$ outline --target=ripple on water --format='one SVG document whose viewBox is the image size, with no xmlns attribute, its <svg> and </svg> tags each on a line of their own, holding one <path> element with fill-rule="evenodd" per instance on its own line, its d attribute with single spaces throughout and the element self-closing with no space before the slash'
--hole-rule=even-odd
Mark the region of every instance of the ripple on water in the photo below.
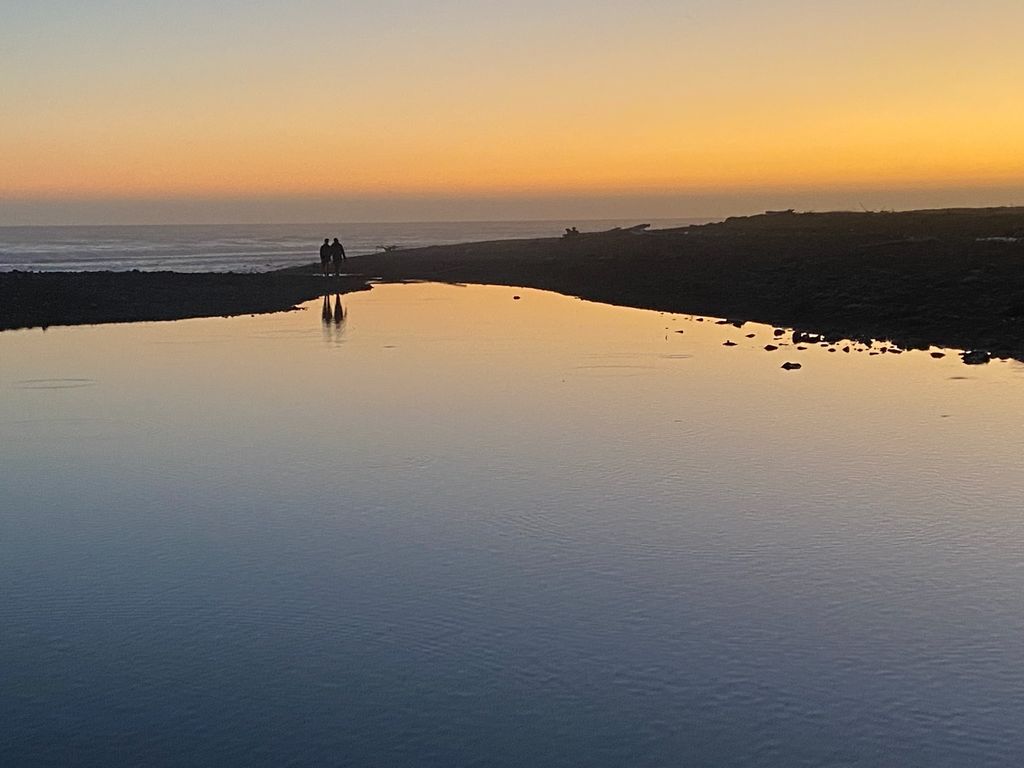
<svg viewBox="0 0 1024 768">
<path fill-rule="evenodd" d="M 86 378 L 39 378 L 37 379 L 27 379 L 16 381 L 12 386 L 18 389 L 39 390 L 75 389 L 96 386 L 97 380 Z"/>
<path fill-rule="evenodd" d="M 575 370 L 591 372 L 596 374 L 619 375 L 641 375 L 653 370 L 653 366 L 646 365 L 614 364 L 592 364 L 575 366 Z"/>
</svg>

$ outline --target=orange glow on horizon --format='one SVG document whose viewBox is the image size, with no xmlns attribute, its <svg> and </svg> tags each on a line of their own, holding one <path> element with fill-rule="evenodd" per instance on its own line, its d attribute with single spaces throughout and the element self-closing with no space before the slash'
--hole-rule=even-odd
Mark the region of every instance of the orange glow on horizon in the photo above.
<svg viewBox="0 0 1024 768">
<path fill-rule="evenodd" d="M 1024 179 L 1024 107 L 1012 106 L 996 119 L 959 114 L 869 115 L 842 112 L 816 116 L 797 115 L 776 119 L 770 128 L 741 111 L 731 115 L 722 113 L 697 121 L 666 112 L 619 115 L 584 133 L 568 120 L 542 131 L 532 120 L 510 120 L 498 126 L 460 126 L 453 120 L 446 130 L 417 133 L 412 124 L 382 135 L 371 123 L 354 130 L 322 133 L 308 128 L 317 116 L 305 114 L 245 131 L 231 131 L 220 121 L 171 129 L 126 125 L 117 140 L 105 141 L 77 120 L 48 131 L 47 152 L 32 151 L 39 136 L 0 140 L 0 196 L 107 195 L 138 196 L 148 195 L 485 194 L 531 192 L 606 193 L 661 190 L 739 189 L 778 186 L 840 186 L 1013 182 Z"/>
<path fill-rule="evenodd" d="M 955 9 L 901 10 L 874 0 L 857 9 L 814 8 L 786 1 L 666 10 L 648 19 L 623 9 L 592 10 L 594 33 L 582 34 L 574 17 L 523 11 L 521 20 L 467 10 L 419 18 L 415 34 L 364 8 L 367 33 L 347 41 L 343 63 L 331 51 L 329 32 L 300 44 L 268 28 L 243 44 L 228 44 L 223 33 L 182 52 L 180 33 L 145 31 L 156 39 L 69 40 L 65 57 L 36 62 L 28 77 L 7 78 L 5 127 L 0 137 L 0 198 L 394 195 L 609 194 L 817 187 L 838 188 L 1005 184 L 1024 183 L 1024 106 L 1016 96 L 1015 74 L 1024 68 L 1024 55 L 1014 36 L 1024 9 L 1016 0 L 986 0 L 989 12 L 965 15 Z M 215 21 L 197 16 L 193 33 Z M 23 57 L 38 56 L 27 35 Z"/>
</svg>

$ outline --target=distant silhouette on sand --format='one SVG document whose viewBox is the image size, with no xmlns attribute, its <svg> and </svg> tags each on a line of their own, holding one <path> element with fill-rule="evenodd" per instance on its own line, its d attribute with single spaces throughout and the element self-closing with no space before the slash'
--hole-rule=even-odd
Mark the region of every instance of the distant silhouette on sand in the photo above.
<svg viewBox="0 0 1024 768">
<path fill-rule="evenodd" d="M 330 245 L 330 255 L 333 263 L 334 273 L 337 277 L 340 274 L 341 263 L 347 259 L 346 254 L 343 246 L 337 238 L 334 238 L 332 243 Z"/>
<path fill-rule="evenodd" d="M 329 275 L 330 264 L 332 255 L 332 250 L 330 242 L 328 238 L 325 238 L 319 250 L 320 255 L 321 269 L 323 276 L 326 277 Z"/>
</svg>

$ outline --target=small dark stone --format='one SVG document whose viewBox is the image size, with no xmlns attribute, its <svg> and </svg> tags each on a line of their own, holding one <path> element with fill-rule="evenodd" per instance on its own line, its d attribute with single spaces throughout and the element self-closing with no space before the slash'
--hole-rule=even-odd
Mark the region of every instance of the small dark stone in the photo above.
<svg viewBox="0 0 1024 768">
<path fill-rule="evenodd" d="M 756 334 L 752 333 L 746 335 L 746 338 L 755 338 Z"/>
<path fill-rule="evenodd" d="M 970 350 L 964 352 L 961 356 L 964 363 L 968 365 L 976 365 L 987 364 L 991 359 L 991 354 L 984 350 Z"/>
<path fill-rule="evenodd" d="M 522 297 L 518 295 L 514 295 L 513 298 L 513 300 L 520 300 L 521 298 Z"/>
<path fill-rule="evenodd" d="M 782 329 L 777 328 L 773 330 L 773 334 L 776 338 L 777 337 L 784 335 L 785 331 Z"/>
<path fill-rule="evenodd" d="M 945 357 L 945 353 L 941 352 L 931 352 L 930 355 L 931 357 L 936 359 L 940 359 Z"/>
<path fill-rule="evenodd" d="M 788 361 L 782 364 L 781 368 L 785 370 L 797 370 L 803 367 L 800 363 L 788 362 Z"/>
<path fill-rule="evenodd" d="M 729 347 L 736 346 L 736 342 L 734 342 L 730 340 L 729 340 L 725 342 L 724 341 L 723 346 Z"/>
<path fill-rule="evenodd" d="M 843 353 L 850 353 L 852 348 L 848 345 L 842 348 Z"/>
<path fill-rule="evenodd" d="M 778 349 L 778 347 L 774 345 L 770 344 L 769 344 L 764 347 L 765 352 L 766 351 L 774 351 Z"/>
</svg>

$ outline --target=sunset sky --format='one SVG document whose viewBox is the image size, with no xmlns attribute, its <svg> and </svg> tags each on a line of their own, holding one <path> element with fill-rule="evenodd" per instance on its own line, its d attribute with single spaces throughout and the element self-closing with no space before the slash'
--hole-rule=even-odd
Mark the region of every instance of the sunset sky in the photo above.
<svg viewBox="0 0 1024 768">
<path fill-rule="evenodd" d="M 209 218 L 285 220 L 423 218 L 509 218 L 578 215 L 704 216 L 746 212 L 759 207 L 888 207 L 1024 203 L 1023 1 L 863 0 L 847 3 L 806 0 L 636 0 L 627 3 L 571 0 L 421 0 L 220 0 L 40 0 L 6 9 L 0 34 L 0 224 Z"/>
</svg>

